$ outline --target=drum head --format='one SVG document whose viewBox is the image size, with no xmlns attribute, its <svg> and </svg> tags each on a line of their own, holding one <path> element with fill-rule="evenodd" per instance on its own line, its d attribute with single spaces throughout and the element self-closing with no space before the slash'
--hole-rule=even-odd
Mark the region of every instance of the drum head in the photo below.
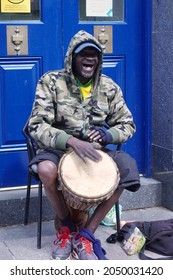
<svg viewBox="0 0 173 280">
<path fill-rule="evenodd" d="M 104 197 L 109 193 L 110 193 L 112 189 L 116 190 L 119 180 L 119 172 L 117 166 L 111 157 L 102 151 L 98 150 L 102 157 L 102 160 L 98 162 L 95 162 L 87 158 L 87 163 L 84 163 L 82 159 L 74 152 L 70 152 L 63 157 L 60 163 L 60 176 L 63 186 L 70 192 L 79 196 L 83 198 L 90 199 L 95 199 L 99 198 Z"/>
</svg>

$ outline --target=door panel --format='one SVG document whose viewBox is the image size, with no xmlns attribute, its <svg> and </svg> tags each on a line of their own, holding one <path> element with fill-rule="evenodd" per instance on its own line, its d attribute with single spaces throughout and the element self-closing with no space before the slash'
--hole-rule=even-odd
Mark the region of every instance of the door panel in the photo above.
<svg viewBox="0 0 173 280">
<path fill-rule="evenodd" d="M 103 72 L 113 78 L 122 88 L 126 102 L 133 115 L 137 130 L 133 138 L 123 145 L 123 149 L 134 157 L 137 161 L 141 173 L 145 173 L 145 161 L 144 157 L 145 151 L 145 131 L 143 127 L 145 115 L 142 101 L 143 97 L 142 95 L 144 90 L 143 86 L 145 82 L 142 80 L 144 65 L 144 58 L 143 60 L 144 52 L 143 45 L 145 37 L 144 38 L 145 21 L 142 19 L 146 10 L 145 6 L 148 1 L 137 0 L 113 1 L 113 10 L 116 11 L 116 5 L 121 4 L 119 7 L 123 13 L 118 21 L 114 21 L 109 18 L 103 17 L 90 17 L 80 16 L 80 3 L 85 6 L 82 10 L 84 14 L 86 7 L 87 0 L 83 1 L 75 0 L 70 1 L 64 0 L 63 3 L 64 23 L 63 21 L 64 29 L 64 40 L 65 52 L 66 52 L 70 38 L 79 30 L 83 29 L 94 35 L 94 26 L 112 26 L 112 48 L 113 50 L 111 54 L 105 52 L 104 59 Z M 94 1 L 89 1 L 88 3 L 96 2 Z M 69 8 L 67 10 L 66 8 L 68 4 Z M 66 20 L 68 17 L 68 23 Z"/>
<path fill-rule="evenodd" d="M 14 58 L 6 59 L 1 59 L 0 62 L 1 75 L 3 82 L 3 91 L 1 95 L 0 105 L 2 109 L 1 110 L 1 142 L 1 151 L 10 151 L 10 149 L 17 148 L 18 144 L 20 146 L 23 141 L 21 141 L 21 128 L 23 125 L 23 121 L 26 120 L 30 113 L 31 109 L 31 101 L 34 98 L 35 86 L 36 83 L 42 70 L 42 58 L 33 58 L 31 57 L 27 59 Z"/>
<path fill-rule="evenodd" d="M 35 94 L 35 90 L 36 84 L 40 76 L 45 72 L 51 69 L 62 68 L 62 46 L 61 1 L 53 0 L 49 1 L 45 0 L 31 0 L 32 6 L 31 13 L 27 14 L 15 13 L 0 13 L 0 167 L 0 187 L 20 186 L 27 184 L 27 162 L 28 162 L 26 150 L 25 140 L 22 133 L 22 129 L 26 121 L 30 114 Z M 14 51 L 14 55 L 8 55 L 8 50 L 7 41 L 11 42 L 12 36 L 7 40 L 8 33 L 7 31 L 9 26 L 14 28 L 14 35 L 17 35 L 15 31 L 17 26 L 24 41 L 28 39 L 28 55 L 23 55 Z M 23 36 L 21 26 L 27 26 L 28 38 Z M 38 12 L 38 2 L 40 4 Z M 15 48 L 15 45 L 10 46 Z M 35 11 L 33 8 L 35 4 Z"/>
</svg>

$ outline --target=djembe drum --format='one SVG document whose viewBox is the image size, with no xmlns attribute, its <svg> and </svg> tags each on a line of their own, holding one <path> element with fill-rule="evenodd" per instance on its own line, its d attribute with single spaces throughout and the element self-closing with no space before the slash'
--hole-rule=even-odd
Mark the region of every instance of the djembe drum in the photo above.
<svg viewBox="0 0 173 280">
<path fill-rule="evenodd" d="M 82 210 L 87 210 L 91 208 L 96 206 L 110 197 L 116 189 L 118 185 L 120 177 L 119 175 L 119 171 L 116 164 L 111 157 L 102 151 L 98 150 L 102 157 L 101 161 L 97 162 L 87 159 L 87 164 L 73 151 L 64 155 L 61 159 L 59 165 L 59 172 L 60 180 L 62 187 L 62 191 L 67 204 L 71 207 L 75 209 Z"/>
</svg>

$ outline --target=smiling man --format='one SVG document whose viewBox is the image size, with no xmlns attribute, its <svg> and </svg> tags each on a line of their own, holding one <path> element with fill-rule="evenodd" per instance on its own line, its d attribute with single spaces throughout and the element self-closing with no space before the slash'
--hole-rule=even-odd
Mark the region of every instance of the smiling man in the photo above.
<svg viewBox="0 0 173 280">
<path fill-rule="evenodd" d="M 95 44 L 91 43 L 83 43 L 80 45 L 74 50 L 73 63 L 73 70 L 74 74 L 83 85 L 87 84 L 90 80 L 90 78 L 92 82 L 92 78 L 97 67 L 99 62 L 99 54 L 101 51 Z"/>
<path fill-rule="evenodd" d="M 36 94 L 29 122 L 29 131 L 38 146 L 38 152 L 36 157 L 30 162 L 29 167 L 32 172 L 37 172 L 40 178 L 43 183 L 46 194 L 56 214 L 58 223 L 56 223 L 56 238 L 51 258 L 61 260 L 74 258 L 83 260 L 106 259 L 104 250 L 101 247 L 100 241 L 95 239 L 94 233 L 107 213 L 118 199 L 122 192 L 125 188 L 131 191 L 135 191 L 140 187 L 138 170 L 135 161 L 130 156 L 123 152 L 110 151 L 106 147 L 107 144 L 120 144 L 125 142 L 135 133 L 135 127 L 132 115 L 125 102 L 120 87 L 110 78 L 102 74 L 102 58 L 103 54 L 99 42 L 90 34 L 81 30 L 71 39 L 65 59 L 65 65 L 64 69 L 49 72 L 44 74 L 40 79 L 37 85 Z M 102 159 L 98 149 L 101 149 L 111 157 L 116 163 L 120 172 L 120 181 L 118 187 L 108 199 L 98 205 L 90 219 L 87 211 L 75 209 L 69 206 L 63 194 L 59 181 L 59 163 L 62 156 L 72 149 L 85 164 L 89 158 L 96 164 Z"/>
</svg>

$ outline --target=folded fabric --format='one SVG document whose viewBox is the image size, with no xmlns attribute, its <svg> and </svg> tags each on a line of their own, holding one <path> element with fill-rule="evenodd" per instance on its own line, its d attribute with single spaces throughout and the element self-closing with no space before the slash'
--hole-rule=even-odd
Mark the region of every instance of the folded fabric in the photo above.
<svg viewBox="0 0 173 280">
<path fill-rule="evenodd" d="M 110 150 L 105 150 L 113 159 L 115 161 L 120 172 L 120 177 L 119 188 L 125 188 L 130 191 L 134 192 L 138 190 L 140 187 L 140 180 L 139 173 L 136 161 L 128 154 L 123 151 L 119 151 L 115 152 Z"/>
<path fill-rule="evenodd" d="M 93 248 L 94 252 L 100 261 L 101 260 L 107 260 L 106 256 L 105 258 L 106 251 L 101 247 L 101 243 L 99 239 L 96 239 L 92 233 L 88 230 L 85 228 L 84 228 L 79 231 L 80 235 L 84 237 L 89 240 L 89 241 L 93 243 Z"/>
</svg>

